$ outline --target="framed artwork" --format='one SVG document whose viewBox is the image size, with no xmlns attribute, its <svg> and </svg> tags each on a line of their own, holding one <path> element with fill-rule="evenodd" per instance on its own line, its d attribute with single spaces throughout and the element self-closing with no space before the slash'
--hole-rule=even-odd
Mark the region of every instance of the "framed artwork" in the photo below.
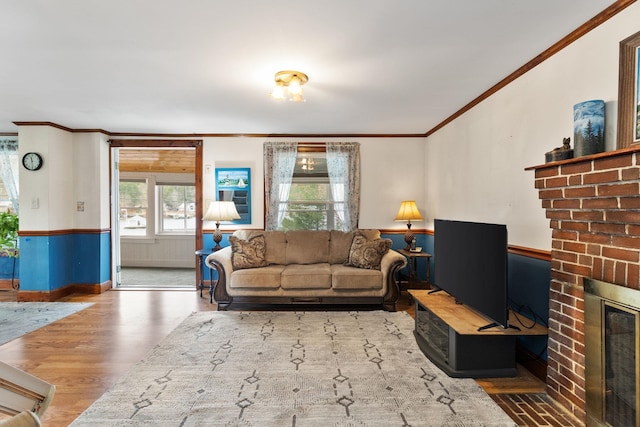
<svg viewBox="0 0 640 427">
<path fill-rule="evenodd" d="M 629 147 L 635 144 L 640 144 L 640 110 L 639 106 L 640 100 L 640 89 L 638 83 L 640 79 L 640 31 L 620 42 L 619 67 L 618 110 L 617 149 Z"/>
<path fill-rule="evenodd" d="M 241 218 L 236 220 L 228 221 L 228 223 L 241 224 L 251 224 L 251 191 L 250 168 L 215 168 L 216 192 L 216 200 L 221 201 L 234 201 L 237 212 Z"/>
</svg>

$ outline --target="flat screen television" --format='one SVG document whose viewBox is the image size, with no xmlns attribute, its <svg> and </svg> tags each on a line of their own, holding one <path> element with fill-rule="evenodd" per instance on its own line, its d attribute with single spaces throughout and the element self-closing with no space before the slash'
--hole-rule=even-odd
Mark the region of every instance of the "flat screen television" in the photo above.
<svg viewBox="0 0 640 427">
<path fill-rule="evenodd" d="M 459 302 L 468 306 L 492 321 L 485 328 L 496 326 L 509 328 L 508 311 L 508 277 L 507 264 L 508 252 L 507 229 L 506 225 L 452 220 L 434 219 L 434 285 L 452 296 Z"/>
</svg>

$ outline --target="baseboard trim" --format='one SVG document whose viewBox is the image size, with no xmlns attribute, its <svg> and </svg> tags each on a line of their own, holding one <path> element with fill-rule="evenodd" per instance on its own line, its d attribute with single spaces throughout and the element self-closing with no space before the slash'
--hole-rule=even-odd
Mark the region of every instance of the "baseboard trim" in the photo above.
<svg viewBox="0 0 640 427">
<path fill-rule="evenodd" d="M 10 279 L 0 279 L 0 290 L 13 290 L 12 284 L 12 280 Z M 18 278 L 15 278 L 13 282 L 15 286 L 19 286 L 19 282 L 20 282 Z"/>
<path fill-rule="evenodd" d="M 72 284 L 50 291 L 32 291 L 18 290 L 17 295 L 17 301 L 22 302 L 53 302 L 72 294 L 100 294 L 112 289 L 112 284 L 111 279 L 102 283 L 94 284 Z"/>
<path fill-rule="evenodd" d="M 536 377 L 546 384 L 547 368 L 548 364 L 547 361 L 539 357 L 520 345 L 516 345 L 516 361 L 530 372 Z"/>
</svg>

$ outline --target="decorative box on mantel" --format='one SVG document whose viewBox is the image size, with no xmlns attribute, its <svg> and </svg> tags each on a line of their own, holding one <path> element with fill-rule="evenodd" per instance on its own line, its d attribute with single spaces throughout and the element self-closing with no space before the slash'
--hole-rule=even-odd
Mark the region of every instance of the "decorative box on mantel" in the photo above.
<svg viewBox="0 0 640 427">
<path fill-rule="evenodd" d="M 552 231 L 547 392 L 555 400 L 567 408 L 582 421 L 586 421 L 585 339 L 583 278 L 590 278 L 634 289 L 640 289 L 640 146 L 633 147 L 554 162 L 526 168 L 535 172 L 535 184 Z"/>
</svg>

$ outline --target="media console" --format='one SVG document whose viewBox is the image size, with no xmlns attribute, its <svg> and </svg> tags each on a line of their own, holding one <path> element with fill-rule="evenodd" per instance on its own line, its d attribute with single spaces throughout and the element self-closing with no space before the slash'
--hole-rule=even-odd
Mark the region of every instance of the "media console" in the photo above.
<svg viewBox="0 0 640 427">
<path fill-rule="evenodd" d="M 516 377 L 516 337 L 520 335 L 547 335 L 547 328 L 539 324 L 531 328 L 505 329 L 498 326 L 482 330 L 478 330 L 489 323 L 487 319 L 465 306 L 457 303 L 453 297 L 443 291 L 432 293 L 427 290 L 409 290 L 415 301 L 415 327 L 414 334 L 420 348 L 429 359 L 451 377 L 485 378 L 490 377 Z M 510 312 L 510 322 L 515 325 L 515 316 Z"/>
</svg>

